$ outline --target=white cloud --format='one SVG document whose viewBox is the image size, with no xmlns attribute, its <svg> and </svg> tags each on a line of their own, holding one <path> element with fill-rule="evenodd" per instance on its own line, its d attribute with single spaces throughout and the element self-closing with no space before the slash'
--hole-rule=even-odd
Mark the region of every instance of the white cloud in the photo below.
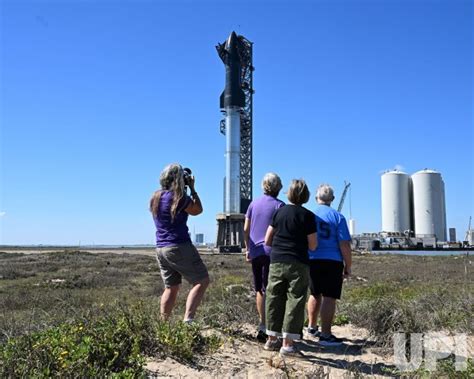
<svg viewBox="0 0 474 379">
<path fill-rule="evenodd" d="M 0 212 L 0 217 L 2 217 L 6 215 L 6 212 Z"/>
</svg>

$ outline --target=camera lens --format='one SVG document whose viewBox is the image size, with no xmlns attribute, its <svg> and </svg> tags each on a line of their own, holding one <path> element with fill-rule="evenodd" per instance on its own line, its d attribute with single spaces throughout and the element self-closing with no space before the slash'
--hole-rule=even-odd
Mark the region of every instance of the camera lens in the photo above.
<svg viewBox="0 0 474 379">
<path fill-rule="evenodd" d="M 185 185 L 189 185 L 190 181 L 190 180 L 192 173 L 191 169 L 187 168 L 184 168 L 183 171 L 183 177 Z"/>
</svg>

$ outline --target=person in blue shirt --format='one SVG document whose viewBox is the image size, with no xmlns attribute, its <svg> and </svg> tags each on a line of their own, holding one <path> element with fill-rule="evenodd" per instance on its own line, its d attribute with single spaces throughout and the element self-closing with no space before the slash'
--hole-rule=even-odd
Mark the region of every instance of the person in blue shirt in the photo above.
<svg viewBox="0 0 474 379">
<path fill-rule="evenodd" d="M 308 303 L 308 327 L 305 331 L 305 336 L 311 338 L 319 337 L 319 343 L 324 346 L 333 346 L 341 344 L 342 340 L 334 336 L 331 332 L 331 325 L 335 314 L 336 300 L 340 299 L 343 281 L 344 277 L 348 277 L 351 273 L 352 258 L 351 247 L 351 238 L 345 218 L 342 214 L 331 208 L 331 204 L 334 199 L 334 192 L 332 187 L 327 184 L 321 184 L 317 190 L 316 199 L 318 206 L 315 212 L 317 232 L 319 244 L 316 250 L 309 251 L 310 265 L 310 290 L 311 294 Z M 319 314 L 321 325 L 321 333 L 318 329 L 317 320 Z"/>
</svg>

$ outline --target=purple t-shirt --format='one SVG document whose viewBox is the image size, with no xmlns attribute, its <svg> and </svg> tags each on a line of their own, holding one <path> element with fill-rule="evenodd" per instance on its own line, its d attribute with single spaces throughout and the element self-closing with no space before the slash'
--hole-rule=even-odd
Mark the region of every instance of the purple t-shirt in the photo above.
<svg viewBox="0 0 474 379">
<path fill-rule="evenodd" d="M 248 250 L 249 252 L 249 258 L 252 259 L 265 254 L 269 255 L 271 250 L 272 249 L 264 244 L 265 235 L 268 227 L 271 222 L 274 212 L 285 204 L 284 202 L 269 195 L 264 195 L 254 200 L 253 200 L 249 206 L 246 214 L 246 218 L 250 219 L 250 233 Z"/>
<path fill-rule="evenodd" d="M 157 247 L 171 246 L 187 242 L 191 242 L 187 225 L 188 213 L 183 210 L 191 203 L 191 198 L 185 194 L 179 202 L 175 219 L 172 222 L 171 215 L 171 208 L 173 197 L 173 192 L 164 190 L 161 195 L 160 199 L 158 217 L 153 217 L 156 228 L 156 243 Z"/>
</svg>

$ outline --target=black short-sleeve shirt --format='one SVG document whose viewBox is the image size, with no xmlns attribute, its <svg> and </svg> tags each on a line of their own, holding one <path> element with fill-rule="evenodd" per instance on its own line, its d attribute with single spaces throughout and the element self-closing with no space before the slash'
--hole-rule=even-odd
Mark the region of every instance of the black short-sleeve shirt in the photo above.
<svg viewBox="0 0 474 379">
<path fill-rule="evenodd" d="M 286 263 L 295 262 L 309 263 L 307 236 L 316 232 L 315 216 L 312 212 L 301 206 L 289 204 L 282 207 L 275 212 L 272 219 L 271 225 L 274 229 L 273 242 L 272 241 L 271 259 L 271 263 L 282 262 Z"/>
</svg>

